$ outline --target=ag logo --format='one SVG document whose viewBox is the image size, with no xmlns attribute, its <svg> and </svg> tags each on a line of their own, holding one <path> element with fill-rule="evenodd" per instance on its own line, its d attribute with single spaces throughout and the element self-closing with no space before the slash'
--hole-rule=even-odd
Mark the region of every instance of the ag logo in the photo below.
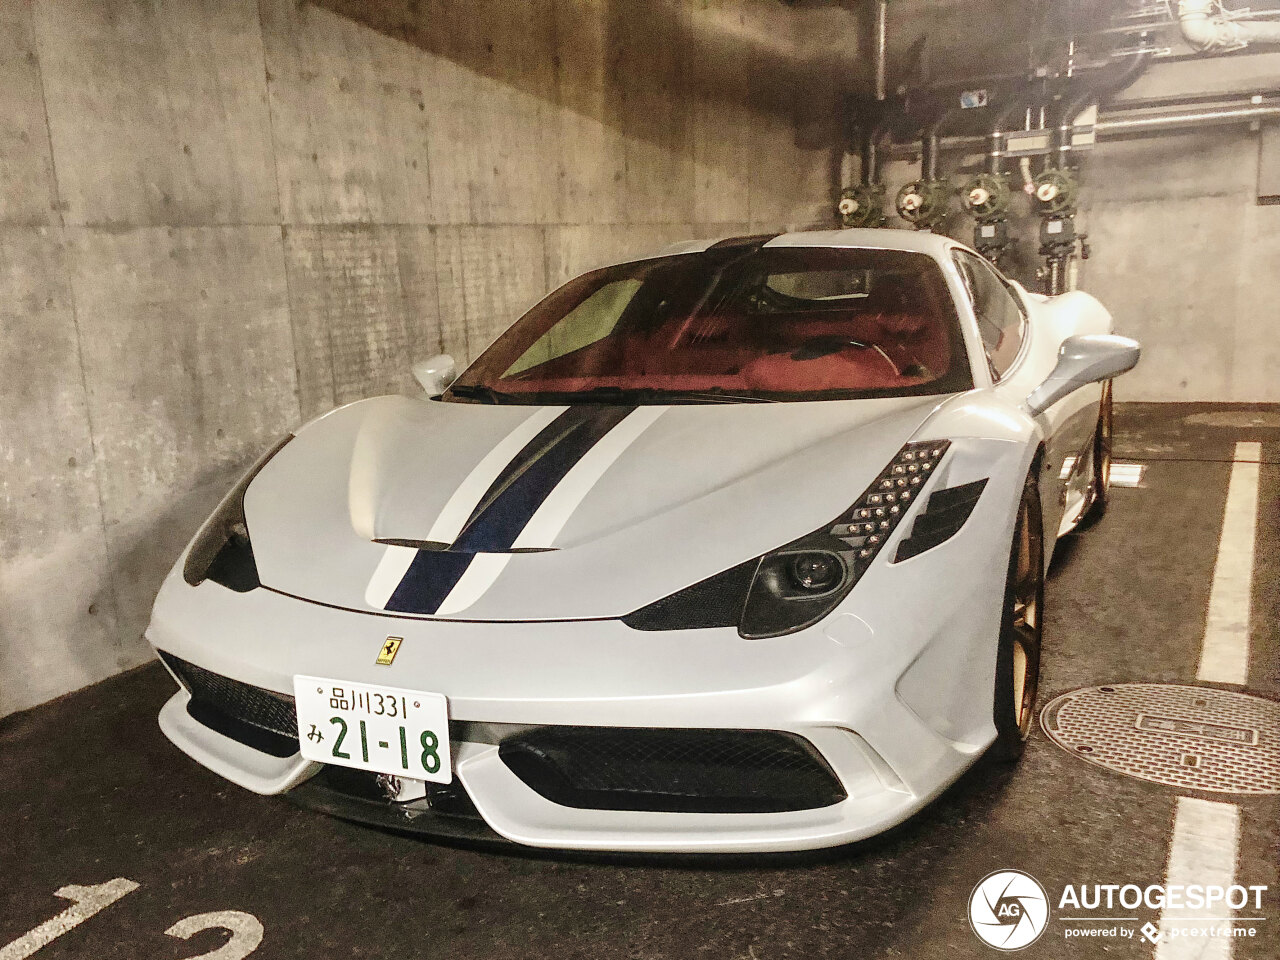
<svg viewBox="0 0 1280 960">
<path fill-rule="evenodd" d="M 1047 926 L 1049 915 L 1048 897 L 1044 889 L 1032 876 L 1015 870 L 1004 870 L 991 873 L 975 886 L 969 901 L 969 919 L 973 931 L 984 943 L 999 950 L 1012 951 L 1023 949 L 1038 940 Z"/>
</svg>

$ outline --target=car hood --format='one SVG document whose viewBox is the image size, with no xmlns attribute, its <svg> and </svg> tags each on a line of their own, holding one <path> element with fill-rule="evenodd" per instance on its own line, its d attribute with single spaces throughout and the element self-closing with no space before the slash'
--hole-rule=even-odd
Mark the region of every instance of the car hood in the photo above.
<svg viewBox="0 0 1280 960">
<path fill-rule="evenodd" d="M 629 407 L 611 405 L 560 407 L 472 404 L 385 397 L 352 404 L 309 424 L 264 467 L 246 491 L 245 512 L 262 585 L 300 598 L 351 609 L 470 620 L 543 620 L 617 617 L 814 530 L 841 513 L 861 494 L 943 398 L 931 397 L 785 403 L 717 403 Z M 434 600 L 405 602 L 403 595 L 410 572 Z M 456 583 L 469 564 L 467 584 Z"/>
</svg>

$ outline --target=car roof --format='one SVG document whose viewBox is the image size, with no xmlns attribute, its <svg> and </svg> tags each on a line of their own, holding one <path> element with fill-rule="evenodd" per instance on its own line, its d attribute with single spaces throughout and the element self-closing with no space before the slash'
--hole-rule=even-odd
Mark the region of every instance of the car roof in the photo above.
<svg viewBox="0 0 1280 960">
<path fill-rule="evenodd" d="M 935 257 L 945 256 L 956 244 L 951 238 L 922 231 L 887 228 L 852 228 L 848 229 L 799 231 L 780 234 L 765 240 L 762 245 L 767 248 L 780 247 L 814 247 L 882 249 L 925 253 Z M 714 246 L 730 246 L 737 238 L 718 238 L 680 242 L 670 245 L 653 254 L 649 258 L 702 252 Z M 741 238 L 744 243 L 749 239 L 759 243 L 762 238 Z"/>
</svg>

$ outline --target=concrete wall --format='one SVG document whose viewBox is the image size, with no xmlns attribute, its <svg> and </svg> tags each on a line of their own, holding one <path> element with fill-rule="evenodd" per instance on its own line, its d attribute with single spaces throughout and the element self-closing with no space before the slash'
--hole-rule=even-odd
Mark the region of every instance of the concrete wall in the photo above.
<svg viewBox="0 0 1280 960">
<path fill-rule="evenodd" d="M 1136 371 L 1117 382 L 1116 396 L 1127 400 L 1280 402 L 1280 243 L 1280 206 L 1259 206 L 1256 198 L 1260 137 L 1240 126 L 1101 145 L 1084 166 L 1085 205 L 1080 224 L 1089 232 L 1094 255 L 1081 269 L 1080 285 L 1102 299 L 1115 315 L 1119 328 L 1143 341 L 1143 359 Z"/>
<path fill-rule="evenodd" d="M 0 0 L 0 715 L 32 705 L 147 659 L 140 636 L 156 586 L 183 544 L 244 463 L 295 425 L 341 402 L 410 387 L 409 363 L 444 349 L 465 361 L 550 287 L 602 260 L 649 251 L 671 240 L 808 224 L 830 209 L 830 152 L 811 130 L 832 114 L 834 62 L 803 56 L 841 35 L 845 62 L 857 52 L 849 11 L 792 9 L 773 0 L 574 0 L 299 3 L 294 0 Z"/>
</svg>

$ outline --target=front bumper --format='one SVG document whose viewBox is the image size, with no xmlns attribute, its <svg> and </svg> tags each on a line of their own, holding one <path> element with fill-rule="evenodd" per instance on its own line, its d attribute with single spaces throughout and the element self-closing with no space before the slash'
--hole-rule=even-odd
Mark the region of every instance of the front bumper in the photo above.
<svg viewBox="0 0 1280 960">
<path fill-rule="evenodd" d="M 172 742 L 207 768 L 258 793 L 279 793 L 296 790 L 299 803 L 342 816 L 387 827 L 455 837 L 484 838 L 492 835 L 530 846 L 597 851 L 676 852 L 754 852 L 799 850 L 839 845 L 872 836 L 898 824 L 926 805 L 972 762 L 978 750 L 951 750 L 953 756 L 939 756 L 932 790 L 912 793 L 878 758 L 872 758 L 866 742 L 850 731 L 832 727 L 808 729 L 809 739 L 837 773 L 850 796 L 840 803 L 815 809 L 769 813 L 687 813 L 581 809 L 554 804 L 531 789 L 500 760 L 497 744 L 463 743 L 454 744 L 454 772 L 488 829 L 464 817 L 435 815 L 427 805 L 383 803 L 337 791 L 309 781 L 323 767 L 299 757 L 274 758 L 214 732 L 187 714 L 188 694 L 179 691 L 162 709 L 159 724 Z"/>
</svg>

